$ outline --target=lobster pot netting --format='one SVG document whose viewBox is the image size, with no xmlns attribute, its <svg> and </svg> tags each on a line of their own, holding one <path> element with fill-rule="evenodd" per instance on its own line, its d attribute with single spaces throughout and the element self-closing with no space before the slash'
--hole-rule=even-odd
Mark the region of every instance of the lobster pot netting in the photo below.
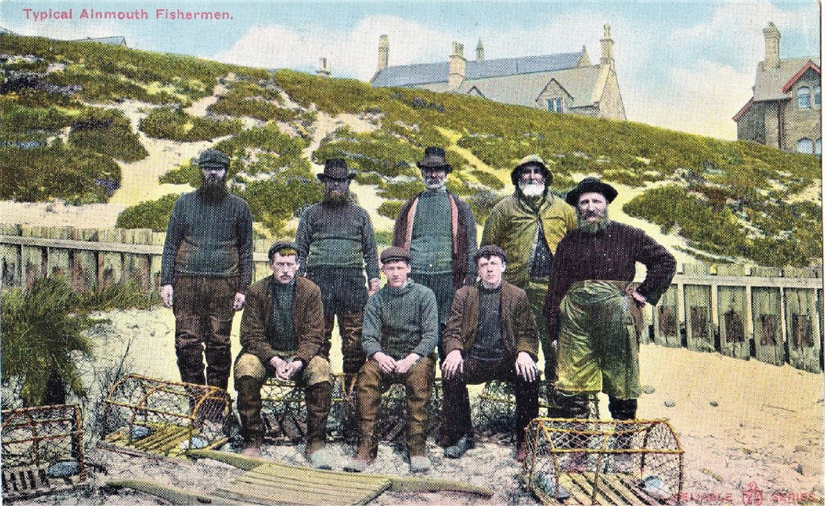
<svg viewBox="0 0 825 506">
<path fill-rule="evenodd" d="M 270 377 L 262 387 L 262 418 L 265 430 L 264 439 L 270 442 L 285 444 L 299 444 L 305 442 L 307 412 L 306 407 L 304 390 L 291 381 L 281 381 Z M 333 375 L 332 396 L 332 405 L 328 419 L 327 432 L 331 438 L 353 444 L 357 442 L 358 426 L 357 389 L 348 390 L 344 385 L 344 374 Z M 404 442 L 406 423 L 406 392 L 403 384 L 393 384 L 383 393 L 380 410 L 376 423 L 375 434 L 380 440 L 390 442 Z M 436 434 L 440 420 L 441 396 L 441 386 L 439 381 L 435 381 L 430 401 L 428 434 Z"/>
<path fill-rule="evenodd" d="M 502 380 L 492 380 L 485 383 L 475 402 L 471 406 L 473 425 L 477 433 L 488 436 L 501 434 L 512 435 L 515 425 L 515 394 L 512 384 Z M 541 380 L 539 392 L 539 414 L 545 413 L 549 416 L 553 416 L 559 412 L 551 384 Z M 598 405 L 598 399 L 596 395 L 589 395 L 588 401 L 589 418 L 598 418 L 599 414 Z"/>
<path fill-rule="evenodd" d="M 34 495 L 72 487 L 87 482 L 83 453 L 83 436 L 80 409 L 74 405 L 54 405 L 2 411 L 2 475 L 3 497 L 10 498 Z"/>
<path fill-rule="evenodd" d="M 546 504 L 587 505 L 593 504 L 640 505 L 678 504 L 681 496 L 683 465 L 683 451 L 676 436 L 668 422 L 664 420 L 605 421 L 601 420 L 536 418 L 527 428 L 527 454 L 520 478 L 524 486 Z"/>
<path fill-rule="evenodd" d="M 119 380 L 112 389 L 104 402 L 102 445 L 115 450 L 173 456 L 183 456 L 188 448 L 205 449 L 215 448 L 226 442 L 227 424 L 229 417 L 229 400 L 225 391 L 216 387 L 166 381 L 135 375 L 130 375 Z"/>
</svg>

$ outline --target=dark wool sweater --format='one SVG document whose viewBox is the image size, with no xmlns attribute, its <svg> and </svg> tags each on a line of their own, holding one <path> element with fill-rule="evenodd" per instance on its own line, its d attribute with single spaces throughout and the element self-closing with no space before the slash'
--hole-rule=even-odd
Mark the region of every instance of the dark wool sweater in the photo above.
<svg viewBox="0 0 825 506">
<path fill-rule="evenodd" d="M 228 193 L 217 199 L 206 199 L 200 190 L 180 196 L 176 203 L 168 224 L 161 265 L 161 285 L 172 284 L 176 275 L 218 277 L 239 276 L 237 292 L 244 294 L 251 281 L 252 271 L 252 217 L 247 204 L 243 199 Z"/>
<path fill-rule="evenodd" d="M 368 279 L 379 279 L 379 270 L 376 243 L 370 217 L 364 209 L 350 202 L 342 206 L 333 206 L 322 202 L 309 206 L 302 216 L 296 234 L 296 241 L 301 272 L 314 267 L 345 267 L 361 269 L 365 268 Z"/>
<path fill-rule="evenodd" d="M 587 280 L 615 280 L 631 282 L 635 276 L 637 260 L 647 267 L 646 279 L 635 289 L 654 306 L 670 285 L 676 268 L 675 259 L 667 250 L 639 229 L 610 220 L 604 230 L 596 233 L 589 233 L 579 229 L 568 232 L 557 246 L 553 267 L 549 280 L 549 288 L 545 304 L 545 313 L 550 336 L 554 338 L 558 335 L 560 301 L 575 282 Z"/>
<path fill-rule="evenodd" d="M 408 280 L 407 284 L 397 289 L 386 285 L 370 297 L 365 308 L 362 332 L 362 346 L 366 356 L 370 357 L 380 351 L 399 361 L 411 353 L 415 353 L 422 357 L 428 356 L 436 346 L 438 339 L 437 305 L 434 293 L 427 287 Z"/>
</svg>

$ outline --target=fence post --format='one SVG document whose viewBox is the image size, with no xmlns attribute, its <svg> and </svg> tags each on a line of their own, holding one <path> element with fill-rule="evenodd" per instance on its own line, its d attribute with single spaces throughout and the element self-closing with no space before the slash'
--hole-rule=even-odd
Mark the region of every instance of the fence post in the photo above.
<svg viewBox="0 0 825 506">
<path fill-rule="evenodd" d="M 2 264 L 2 287 L 17 287 L 21 286 L 21 246 L 13 244 L 0 244 L 0 264 Z M 20 225 L 14 224 L 0 224 L 0 234 L 12 236 L 20 236 L 22 229 Z"/>
<path fill-rule="evenodd" d="M 46 276 L 47 272 L 46 248 L 41 246 L 27 246 L 23 245 L 21 248 L 21 267 L 22 271 L 21 275 L 25 288 L 29 288 L 33 285 L 35 281 Z M 21 235 L 25 237 L 46 237 L 45 232 L 45 227 L 35 226 L 22 226 Z"/>
<path fill-rule="evenodd" d="M 821 331 L 819 313 L 821 307 L 817 303 L 816 289 L 800 288 L 785 288 L 785 316 L 787 324 L 786 338 L 789 362 L 796 368 L 812 372 L 820 372 L 820 341 L 818 337 Z M 785 268 L 784 273 L 786 278 L 815 277 L 816 273 L 811 269 L 805 269 Z"/>
<path fill-rule="evenodd" d="M 757 360 L 776 365 L 781 365 L 785 363 L 785 353 L 782 330 L 781 292 L 779 287 L 752 287 L 752 307 L 755 349 Z M 771 277 L 780 277 L 782 272 L 780 268 L 762 267 L 752 267 L 752 276 Z"/>
<path fill-rule="evenodd" d="M 69 279 L 71 272 L 72 252 L 68 249 L 50 247 L 46 247 L 47 259 L 47 275 L 54 275 L 56 274 L 65 276 Z M 73 227 L 48 227 L 46 237 L 53 239 L 72 239 Z"/>
<path fill-rule="evenodd" d="M 715 341 L 713 331 L 711 305 L 712 300 L 711 285 L 699 284 L 692 284 L 686 282 L 684 288 L 684 296 L 687 342 L 688 349 L 695 351 L 715 351 Z M 702 275 L 706 276 L 710 274 L 708 266 L 703 264 L 684 264 L 684 275 Z"/>
<path fill-rule="evenodd" d="M 750 356 L 750 340 L 746 331 L 747 295 L 745 286 L 718 286 L 718 313 L 720 344 L 720 350 L 724 355 L 747 360 Z M 746 273 L 745 267 L 741 265 L 723 265 L 717 267 L 717 276 L 733 276 L 744 277 Z"/>
<path fill-rule="evenodd" d="M 127 253 L 123 255 L 123 277 L 121 281 L 123 284 L 133 279 L 137 282 L 143 291 L 146 292 L 150 289 L 150 257 L 144 254 L 131 253 Z M 131 244 L 139 244 L 143 245 L 152 244 L 152 233 L 151 229 L 123 229 L 123 236 L 124 243 Z"/>
<path fill-rule="evenodd" d="M 71 284 L 76 291 L 83 292 L 94 291 L 97 287 L 97 251 L 81 250 L 74 250 L 71 274 Z M 98 238 L 98 233 L 96 229 L 74 229 L 72 240 L 92 242 L 97 242 Z"/>
<path fill-rule="evenodd" d="M 654 343 L 669 347 L 682 347 L 682 340 L 680 330 L 680 321 L 678 307 L 678 285 L 672 284 L 661 297 L 657 306 L 652 309 L 653 317 Z"/>
<path fill-rule="evenodd" d="M 123 254 L 118 252 L 108 252 L 100 251 L 98 258 L 98 290 L 103 290 L 123 280 Z M 98 238 L 99 242 L 108 243 L 123 243 L 123 238 L 122 229 L 100 229 L 98 232 Z"/>
</svg>

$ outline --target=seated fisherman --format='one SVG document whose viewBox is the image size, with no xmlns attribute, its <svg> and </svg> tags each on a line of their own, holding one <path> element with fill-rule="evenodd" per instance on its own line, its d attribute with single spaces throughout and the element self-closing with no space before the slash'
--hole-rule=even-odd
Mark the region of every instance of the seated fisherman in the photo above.
<svg viewBox="0 0 825 506">
<path fill-rule="evenodd" d="M 298 266 L 296 259 L 297 245 L 286 241 L 277 241 L 270 249 L 268 255 L 273 274 L 254 284 L 248 291 L 240 329 L 240 342 L 243 347 L 234 364 L 234 384 L 239 396 L 237 401 L 244 446 L 241 455 L 259 457 L 263 433 L 261 417 L 261 388 L 267 377 L 274 377 L 283 381 L 292 380 L 305 388 L 307 411 L 307 437 L 305 454 L 314 468 L 329 469 L 328 459 L 321 450 L 325 447 L 327 419 L 331 404 L 331 377 L 327 354 L 330 347 L 324 343 L 324 321 L 320 290 L 315 284 L 303 277 L 295 277 Z"/>
<path fill-rule="evenodd" d="M 487 245 L 480 248 L 475 255 L 480 281 L 477 285 L 463 287 L 458 290 L 453 301 L 443 337 L 443 344 L 446 357 L 442 365 L 443 395 L 442 425 L 451 439 L 451 446 L 445 447 L 444 456 L 450 458 L 459 458 L 474 445 L 467 384 L 479 384 L 495 379 L 507 381 L 514 386 L 516 401 L 516 460 L 522 461 L 525 456 L 525 428 L 538 414 L 539 375 L 535 363 L 538 352 L 538 333 L 525 291 L 503 280 L 502 275 L 506 268 L 507 254 L 497 245 Z"/>
<path fill-rule="evenodd" d="M 365 309 L 362 337 L 362 346 L 368 359 L 359 372 L 357 387 L 359 422 L 359 441 L 356 454 L 344 467 L 344 471 L 361 472 L 376 458 L 378 445 L 374 430 L 382 394 L 391 384 L 402 382 L 406 385 L 407 420 L 407 442 L 411 472 L 423 472 L 430 469 L 431 463 L 425 452 L 426 430 L 428 422 L 428 406 L 434 379 L 434 351 L 438 338 L 438 313 L 436 299 L 432 290 L 409 279 L 410 267 L 410 256 L 406 249 L 391 246 L 381 253 L 382 271 L 387 279 L 386 285 L 368 299 Z"/>
</svg>

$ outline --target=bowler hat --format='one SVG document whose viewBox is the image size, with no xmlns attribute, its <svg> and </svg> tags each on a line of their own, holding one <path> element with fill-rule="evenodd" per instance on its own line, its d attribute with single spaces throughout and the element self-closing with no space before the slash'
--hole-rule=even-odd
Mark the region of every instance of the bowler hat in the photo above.
<svg viewBox="0 0 825 506">
<path fill-rule="evenodd" d="M 611 185 L 604 183 L 597 178 L 592 177 L 588 177 L 583 179 L 572 189 L 566 195 L 565 201 L 572 206 L 576 207 L 580 196 L 585 193 L 599 193 L 604 196 L 608 204 L 614 200 L 618 193 Z"/>
<path fill-rule="evenodd" d="M 222 152 L 214 149 L 207 149 L 200 154 L 197 163 L 201 169 L 209 167 L 217 167 L 226 169 L 229 167 L 230 161 L 229 157 Z"/>
<path fill-rule="evenodd" d="M 408 251 L 404 248 L 392 246 L 382 251 L 380 256 L 380 260 L 382 264 L 394 261 L 402 260 L 408 263 L 410 262 L 410 255 Z"/>
<path fill-rule="evenodd" d="M 520 177 L 520 172 L 522 168 L 528 165 L 536 165 L 540 168 L 545 179 L 545 184 L 550 185 L 552 182 L 552 174 L 541 157 L 536 154 L 530 154 L 521 159 L 516 167 L 511 172 L 511 181 L 514 186 L 518 186 L 518 182 Z"/>
<path fill-rule="evenodd" d="M 268 257 L 271 262 L 273 260 L 274 254 L 286 249 L 290 249 L 295 251 L 297 254 L 298 248 L 296 243 L 284 240 L 280 240 L 275 242 L 270 248 L 268 252 Z"/>
<path fill-rule="evenodd" d="M 322 181 L 326 181 L 327 179 L 344 180 L 350 180 L 354 178 L 356 174 L 354 171 L 349 171 L 347 167 L 346 162 L 343 158 L 332 158 L 326 160 L 323 173 L 317 174 L 317 178 Z"/>
<path fill-rule="evenodd" d="M 507 256 L 505 251 L 500 247 L 494 244 L 489 244 L 484 246 L 483 246 L 477 250 L 474 256 L 474 261 L 477 262 L 481 257 L 488 258 L 491 256 L 497 256 L 501 258 L 502 262 L 507 263 Z"/>
<path fill-rule="evenodd" d="M 425 149 L 424 158 L 419 162 L 417 162 L 417 166 L 421 169 L 440 169 L 444 170 L 448 173 L 452 171 L 452 167 L 446 161 L 445 149 L 438 147 L 428 147 Z"/>
</svg>

